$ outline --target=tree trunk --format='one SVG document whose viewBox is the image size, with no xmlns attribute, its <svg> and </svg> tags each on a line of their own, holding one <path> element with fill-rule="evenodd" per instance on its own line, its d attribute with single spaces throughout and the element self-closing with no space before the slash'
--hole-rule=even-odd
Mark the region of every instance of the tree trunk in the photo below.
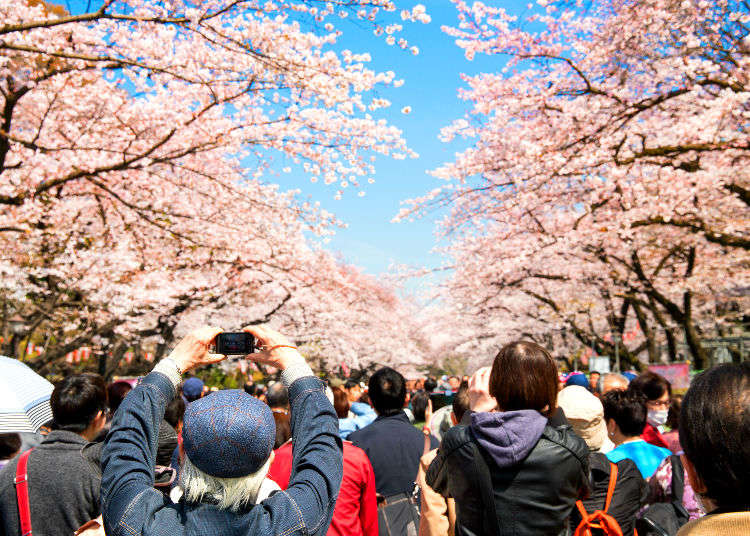
<svg viewBox="0 0 750 536">
<path fill-rule="evenodd" d="M 701 370 L 705 369 L 710 363 L 708 353 L 702 345 L 701 342 L 701 338 L 694 325 L 691 318 L 687 317 L 684 325 L 685 339 L 691 355 L 694 369 Z"/>
</svg>

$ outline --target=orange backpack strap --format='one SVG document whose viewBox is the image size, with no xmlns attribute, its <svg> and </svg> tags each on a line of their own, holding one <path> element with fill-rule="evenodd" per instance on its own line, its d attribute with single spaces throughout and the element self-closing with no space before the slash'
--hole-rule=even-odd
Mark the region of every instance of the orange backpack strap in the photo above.
<svg viewBox="0 0 750 536">
<path fill-rule="evenodd" d="M 576 503 L 578 509 L 582 519 L 586 519 L 588 515 L 588 514 L 581 500 L 576 501 Z"/>
<path fill-rule="evenodd" d="M 610 462 L 611 469 L 609 485 L 608 488 L 604 507 L 603 512 L 607 512 L 610 506 L 611 501 L 615 490 L 617 480 L 618 472 L 618 468 L 616 464 Z"/>
</svg>

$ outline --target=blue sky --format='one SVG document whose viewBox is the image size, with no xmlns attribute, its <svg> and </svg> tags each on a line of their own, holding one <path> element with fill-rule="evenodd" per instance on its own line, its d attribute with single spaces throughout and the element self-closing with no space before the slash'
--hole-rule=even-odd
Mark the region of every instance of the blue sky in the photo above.
<svg viewBox="0 0 750 536">
<path fill-rule="evenodd" d="M 438 138 L 440 129 L 465 113 L 468 104 L 457 98 L 458 88 L 464 86 L 459 75 L 499 71 L 504 64 L 505 58 L 480 56 L 469 62 L 453 39 L 441 31 L 442 25 L 455 26 L 458 22 L 456 9 L 449 0 L 396 0 L 397 10 L 396 19 L 401 9 L 410 9 L 418 3 L 425 5 L 432 19 L 430 24 L 404 23 L 404 30 L 396 37 L 404 37 L 420 49 L 419 55 L 385 44 L 383 37 L 375 37 L 370 29 L 358 27 L 353 24 L 342 24 L 339 28 L 345 32 L 335 49 L 370 53 L 372 57 L 369 67 L 377 71 L 393 71 L 406 82 L 399 88 L 383 88 L 378 94 L 392 101 L 392 107 L 377 114 L 401 129 L 409 146 L 420 155 L 418 159 L 396 160 L 379 157 L 376 164 L 375 184 L 368 184 L 366 179 L 361 180 L 367 195 L 358 197 L 359 188 L 347 188 L 341 200 L 334 200 L 337 185 L 325 186 L 322 181 L 315 184 L 298 169 L 288 174 L 280 171 L 290 163 L 280 160 L 271 167 L 278 173 L 266 179 L 279 184 L 284 189 L 301 189 L 300 198 L 320 202 L 321 206 L 337 215 L 348 227 L 337 231 L 326 247 L 340 254 L 347 261 L 360 266 L 375 275 L 387 272 L 392 265 L 439 268 L 444 262 L 440 255 L 431 251 L 436 246 L 435 225 L 442 213 L 432 213 L 413 222 L 390 223 L 401 207 L 401 201 L 423 195 L 441 183 L 427 172 L 453 159 L 455 153 L 465 147 L 465 142 L 443 143 Z M 87 6 L 96 10 L 102 0 L 55 0 L 65 4 L 74 13 L 83 12 Z M 525 11 L 529 0 L 485 0 L 487 4 L 500 5 L 518 13 Z M 412 281 L 406 287 L 415 291 L 421 286 L 419 281 Z M 413 109 L 407 116 L 400 112 L 405 105 Z"/>
<path fill-rule="evenodd" d="M 311 183 L 303 174 L 283 174 L 272 179 L 285 188 L 301 188 L 303 198 L 309 196 L 348 224 L 348 228 L 339 230 L 327 247 L 342 254 L 344 259 L 362 267 L 371 274 L 386 273 L 391 263 L 433 268 L 439 267 L 443 261 L 440 255 L 430 252 L 436 244 L 435 223 L 441 214 L 435 212 L 414 222 L 390 223 L 402 200 L 423 195 L 442 182 L 426 173 L 452 158 L 463 146 L 459 143 L 445 144 L 438 139 L 439 130 L 464 114 L 468 105 L 457 97 L 458 90 L 463 84 L 459 75 L 501 70 L 504 58 L 479 56 L 470 62 L 464 57 L 463 50 L 456 46 L 452 38 L 441 31 L 441 25 L 457 25 L 457 11 L 449 0 L 421 0 L 432 18 L 431 24 L 405 23 L 402 34 L 411 44 L 419 47 L 420 53 L 416 56 L 395 46 L 389 46 L 370 32 L 342 26 L 344 34 L 340 45 L 355 52 L 370 52 L 372 56 L 371 68 L 383 71 L 392 70 L 406 82 L 402 87 L 381 92 L 393 105 L 380 116 L 402 129 L 408 145 L 421 156 L 417 159 L 397 160 L 379 158 L 376 164 L 375 184 L 365 184 L 365 197 L 358 197 L 356 188 L 347 188 L 341 201 L 333 199 L 337 187 Z M 524 10 L 527 3 L 516 0 L 498 2 L 505 7 Z M 397 2 L 399 8 L 409 9 L 419 2 Z M 409 115 L 402 114 L 401 109 L 408 105 L 413 109 Z M 414 281 L 407 287 L 416 288 Z"/>
</svg>

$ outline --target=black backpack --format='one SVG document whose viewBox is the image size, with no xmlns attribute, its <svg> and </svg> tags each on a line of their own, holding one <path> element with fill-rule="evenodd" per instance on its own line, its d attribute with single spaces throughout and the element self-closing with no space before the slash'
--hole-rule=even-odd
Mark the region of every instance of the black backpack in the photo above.
<svg viewBox="0 0 750 536">
<path fill-rule="evenodd" d="M 689 514 L 683 505 L 684 485 L 684 470 L 679 456 L 671 455 L 670 460 L 672 465 L 671 502 L 657 503 L 650 505 L 644 512 L 641 518 L 636 521 L 636 528 L 639 536 L 675 536 L 680 528 L 688 522 Z"/>
</svg>

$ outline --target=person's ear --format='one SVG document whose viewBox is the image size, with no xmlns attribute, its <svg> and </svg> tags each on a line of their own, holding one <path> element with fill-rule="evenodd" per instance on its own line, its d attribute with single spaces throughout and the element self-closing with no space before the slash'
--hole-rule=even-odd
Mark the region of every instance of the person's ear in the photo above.
<svg viewBox="0 0 750 536">
<path fill-rule="evenodd" d="M 101 429 L 106 425 L 107 418 L 106 413 L 104 410 L 100 410 L 95 417 L 94 422 L 95 422 L 96 428 Z"/>
<path fill-rule="evenodd" d="M 617 425 L 614 419 L 610 419 L 606 420 L 606 425 L 608 432 L 609 437 L 613 437 L 615 434 L 617 430 Z"/>
<path fill-rule="evenodd" d="M 697 472 L 693 463 L 683 454 L 680 458 L 689 482 L 693 490 L 698 494 L 704 494 L 707 492 L 707 488 L 703 480 Z"/>
</svg>

